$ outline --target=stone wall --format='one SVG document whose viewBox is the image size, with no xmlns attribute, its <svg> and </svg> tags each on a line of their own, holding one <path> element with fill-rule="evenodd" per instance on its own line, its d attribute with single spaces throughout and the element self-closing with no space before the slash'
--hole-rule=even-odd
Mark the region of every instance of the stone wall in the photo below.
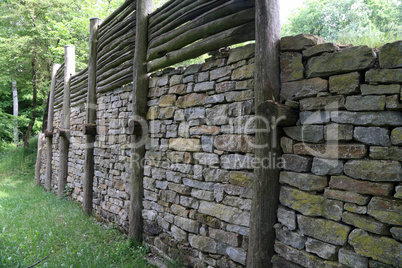
<svg viewBox="0 0 402 268">
<path fill-rule="evenodd" d="M 275 245 L 276 255 L 273 259 L 274 267 L 402 267 L 402 193 L 401 148 L 402 142 L 401 85 L 402 81 L 401 42 L 385 45 L 379 52 L 367 47 L 349 47 L 325 43 L 321 38 L 308 35 L 282 38 L 281 49 L 281 102 L 298 110 L 300 119 L 295 126 L 284 128 L 281 143 L 283 158 L 276 160 L 285 164 L 280 176 L 281 185 Z M 149 130 L 144 161 L 137 161 L 136 165 L 144 165 L 144 197 L 143 201 L 144 239 L 153 251 L 180 258 L 185 262 L 200 267 L 245 267 L 247 255 L 254 160 L 254 93 L 253 88 L 254 44 L 229 51 L 222 50 L 204 63 L 181 68 L 171 68 L 152 74 L 149 81 L 148 109 L 147 118 Z M 118 89 L 97 95 L 97 133 L 95 145 L 95 166 L 93 208 L 98 219 L 127 232 L 130 194 L 130 137 L 127 123 L 131 115 L 131 84 Z M 73 200 L 82 202 L 82 186 L 85 138 L 82 134 L 82 125 L 85 120 L 85 109 L 82 105 L 71 108 L 71 131 L 67 191 Z M 57 191 L 59 162 L 58 131 L 53 138 L 53 167 L 52 190 Z M 61 111 L 57 110 L 54 121 L 55 130 L 60 126 Z M 46 154 L 42 154 L 41 182 L 44 181 Z"/>
<path fill-rule="evenodd" d="M 402 171 L 401 167 L 402 155 L 402 107 L 401 103 L 402 63 L 402 41 L 385 45 L 378 52 L 366 47 L 343 47 L 324 42 L 320 38 L 309 36 L 283 37 L 281 44 L 282 89 L 281 94 L 282 101 L 300 109 L 298 126 L 284 128 L 285 135 L 281 140 L 286 169 L 280 174 L 280 204 L 276 229 L 275 256 L 273 260 L 276 267 L 371 267 L 402 267 Z"/>
</svg>

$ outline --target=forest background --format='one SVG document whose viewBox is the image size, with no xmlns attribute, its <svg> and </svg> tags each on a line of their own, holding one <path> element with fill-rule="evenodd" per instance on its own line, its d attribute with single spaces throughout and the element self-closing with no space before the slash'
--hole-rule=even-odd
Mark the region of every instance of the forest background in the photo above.
<svg viewBox="0 0 402 268">
<path fill-rule="evenodd" d="M 74 45 L 76 49 L 76 72 L 84 69 L 88 63 L 89 18 L 96 17 L 104 19 L 124 2 L 123 0 L 0 0 L 0 149 L 3 144 L 11 142 L 14 138 L 13 133 L 14 126 L 18 121 L 18 137 L 27 147 L 30 136 L 43 131 L 43 123 L 50 86 L 51 71 L 53 63 L 63 63 L 64 45 Z M 282 36 L 309 33 L 322 36 L 327 42 L 348 43 L 378 47 L 382 44 L 402 39 L 402 0 L 305 0 L 301 6 L 292 11 L 288 19 L 283 22 Z M 18 118 L 13 116 L 13 104 L 12 85 L 15 81 L 18 94 L 19 112 Z M 158 8 L 169 0 L 154 0 L 154 9 Z M 280 0 L 283 5 L 285 0 Z"/>
</svg>

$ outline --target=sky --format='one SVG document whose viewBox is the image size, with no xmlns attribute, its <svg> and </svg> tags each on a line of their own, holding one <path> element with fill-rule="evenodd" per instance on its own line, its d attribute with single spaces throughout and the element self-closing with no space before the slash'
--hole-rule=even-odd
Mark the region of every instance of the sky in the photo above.
<svg viewBox="0 0 402 268">
<path fill-rule="evenodd" d="M 281 23 L 282 25 L 286 20 L 286 19 L 289 15 L 291 11 L 292 10 L 300 6 L 301 6 L 304 1 L 305 0 L 279 0 L 280 2 Z"/>
</svg>

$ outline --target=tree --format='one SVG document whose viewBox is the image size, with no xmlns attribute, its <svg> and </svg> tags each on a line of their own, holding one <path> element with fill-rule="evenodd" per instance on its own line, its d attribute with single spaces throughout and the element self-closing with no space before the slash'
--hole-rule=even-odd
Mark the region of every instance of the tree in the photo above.
<svg viewBox="0 0 402 268">
<path fill-rule="evenodd" d="M 294 12 L 282 29 L 283 35 L 292 35 L 302 33 L 308 33 L 322 36 L 326 41 L 337 42 L 353 41 L 358 44 L 370 41 L 369 39 L 382 43 L 395 40 L 401 38 L 402 24 L 402 5 L 400 1 L 396 0 L 341 0 L 337 1 L 323 0 L 305 0 L 304 4 Z"/>
<path fill-rule="evenodd" d="M 89 18 L 96 16 L 105 17 L 119 6 L 124 0 L 81 0 L 77 1 L 59 0 L 18 0 L 16 1 L 0 1 L 0 93 L 6 93 L 0 95 L 0 109 L 3 105 L 5 112 L 12 114 L 12 99 L 8 98 L 11 87 L 11 81 L 17 81 L 19 87 L 21 118 L 23 119 L 21 130 L 24 134 L 24 145 L 27 146 L 30 137 L 35 130 L 41 128 L 35 119 L 42 117 L 42 111 L 47 99 L 50 82 L 51 65 L 55 62 L 63 62 L 63 45 L 72 44 L 76 46 L 77 56 L 77 69 L 87 66 L 89 29 Z"/>
</svg>

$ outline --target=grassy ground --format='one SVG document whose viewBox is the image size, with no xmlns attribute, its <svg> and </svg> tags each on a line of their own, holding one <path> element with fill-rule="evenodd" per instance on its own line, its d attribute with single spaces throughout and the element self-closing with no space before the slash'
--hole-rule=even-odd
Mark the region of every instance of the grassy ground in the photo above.
<svg viewBox="0 0 402 268">
<path fill-rule="evenodd" d="M 7 146 L 0 149 L 0 267 L 28 267 L 43 259 L 36 267 L 151 267 L 144 258 L 148 249 L 139 244 L 129 241 L 115 229 L 109 229 L 105 230 L 102 226 L 95 224 L 92 218 L 84 215 L 79 207 L 71 201 L 65 200 L 59 200 L 52 194 L 44 192 L 42 187 L 34 186 L 34 166 L 36 154 L 36 140 L 32 140 L 29 150 Z"/>
</svg>

